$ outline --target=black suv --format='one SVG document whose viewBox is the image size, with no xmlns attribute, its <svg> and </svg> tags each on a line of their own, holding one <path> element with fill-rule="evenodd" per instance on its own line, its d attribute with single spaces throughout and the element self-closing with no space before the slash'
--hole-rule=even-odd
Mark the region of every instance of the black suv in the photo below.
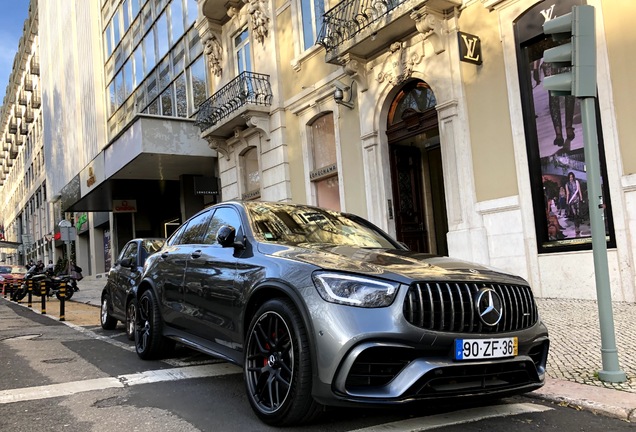
<svg viewBox="0 0 636 432">
<path fill-rule="evenodd" d="M 449 258 L 411 252 L 361 217 L 303 205 L 257 202 L 226 202 L 207 209 L 190 218 L 168 240 L 162 250 L 148 259 L 137 291 L 138 307 L 135 341 L 137 354 L 144 359 L 157 358 L 177 342 L 243 367 L 247 397 L 255 413 L 267 424 L 288 425 L 308 421 L 321 411 L 322 405 L 395 404 L 425 399 L 491 395 L 500 396 L 531 391 L 543 386 L 549 345 L 548 332 L 540 320 L 531 288 L 524 279 L 485 267 Z"/>
</svg>

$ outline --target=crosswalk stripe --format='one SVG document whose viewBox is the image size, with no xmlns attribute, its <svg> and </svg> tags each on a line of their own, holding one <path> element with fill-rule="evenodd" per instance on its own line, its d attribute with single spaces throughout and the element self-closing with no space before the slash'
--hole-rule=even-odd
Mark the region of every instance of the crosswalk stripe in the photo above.
<svg viewBox="0 0 636 432">
<path fill-rule="evenodd" d="M 159 382 L 173 381 L 194 378 L 201 378 L 241 373 L 241 368 L 225 363 L 214 364 L 148 371 L 133 374 L 121 375 L 117 377 L 109 377 L 32 387 L 6 390 L 0 391 L 0 404 L 5 404 L 24 401 L 46 399 L 55 397 L 66 396 L 88 391 L 99 390 Z"/>
</svg>

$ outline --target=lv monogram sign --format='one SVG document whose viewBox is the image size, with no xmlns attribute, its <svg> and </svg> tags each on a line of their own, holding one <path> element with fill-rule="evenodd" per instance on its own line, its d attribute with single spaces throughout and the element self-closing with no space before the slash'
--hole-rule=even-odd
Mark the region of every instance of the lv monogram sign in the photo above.
<svg viewBox="0 0 636 432">
<path fill-rule="evenodd" d="M 481 41 L 478 36 L 477 36 L 462 32 L 458 32 L 458 40 L 459 44 L 460 60 L 466 62 L 474 64 L 481 65 L 482 63 Z"/>
</svg>

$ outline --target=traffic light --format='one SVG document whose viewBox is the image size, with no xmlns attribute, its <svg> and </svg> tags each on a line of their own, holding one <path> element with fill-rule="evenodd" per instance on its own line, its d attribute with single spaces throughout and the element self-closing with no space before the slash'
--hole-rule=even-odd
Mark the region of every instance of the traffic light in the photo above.
<svg viewBox="0 0 636 432">
<path fill-rule="evenodd" d="M 547 21 L 543 25 L 544 34 L 552 36 L 553 40 L 558 41 L 571 38 L 570 42 L 545 50 L 543 58 L 544 62 L 553 64 L 554 68 L 571 67 L 568 71 L 546 77 L 543 84 L 544 88 L 548 90 L 554 95 L 560 96 L 565 95 L 573 95 L 577 97 L 596 97 L 596 54 L 595 31 L 595 15 L 593 6 L 585 5 L 572 7 L 572 12 Z"/>
</svg>

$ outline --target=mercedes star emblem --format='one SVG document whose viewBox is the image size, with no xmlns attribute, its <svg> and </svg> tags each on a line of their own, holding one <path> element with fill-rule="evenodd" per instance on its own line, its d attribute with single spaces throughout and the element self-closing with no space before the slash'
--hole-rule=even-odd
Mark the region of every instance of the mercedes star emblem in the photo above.
<svg viewBox="0 0 636 432">
<path fill-rule="evenodd" d="M 503 315 L 503 307 L 501 297 L 491 288 L 482 288 L 478 293 L 475 303 L 477 311 L 482 322 L 486 325 L 491 327 L 497 325 L 500 321 Z"/>
</svg>

